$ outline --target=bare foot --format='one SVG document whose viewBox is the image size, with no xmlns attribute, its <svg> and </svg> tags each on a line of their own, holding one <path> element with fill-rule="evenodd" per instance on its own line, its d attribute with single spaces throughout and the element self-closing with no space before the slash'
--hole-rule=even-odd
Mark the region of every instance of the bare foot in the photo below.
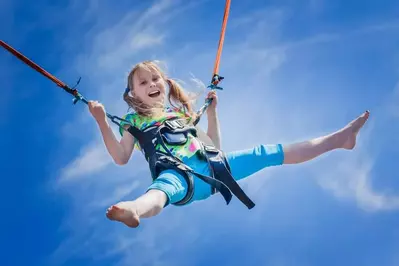
<svg viewBox="0 0 399 266">
<path fill-rule="evenodd" d="M 342 129 L 340 133 L 342 133 L 343 141 L 344 141 L 342 147 L 342 148 L 346 149 L 351 150 L 355 147 L 356 143 L 356 138 L 358 133 L 365 123 L 369 117 L 369 111 L 366 111 L 361 115 L 357 118 L 350 122 L 347 126 Z"/>
<path fill-rule="evenodd" d="M 114 220 L 119 221 L 130 227 L 135 228 L 139 226 L 140 222 L 139 216 L 136 211 L 135 204 L 133 201 L 127 201 L 125 202 L 121 202 L 115 205 L 114 205 L 107 209 L 106 215 L 110 220 Z"/>
</svg>

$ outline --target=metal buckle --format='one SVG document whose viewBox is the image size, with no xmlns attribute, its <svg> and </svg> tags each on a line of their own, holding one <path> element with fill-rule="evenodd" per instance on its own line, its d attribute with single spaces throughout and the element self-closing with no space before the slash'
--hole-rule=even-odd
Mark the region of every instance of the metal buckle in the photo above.
<svg viewBox="0 0 399 266">
<path fill-rule="evenodd" d="M 213 146 L 207 145 L 203 145 L 206 152 L 215 153 L 215 154 L 219 153 L 219 150 L 217 149 Z"/>
<path fill-rule="evenodd" d="M 177 129 L 182 129 L 184 128 L 184 124 L 179 120 L 167 120 L 165 121 L 165 125 L 166 125 L 170 128 L 174 130 Z"/>
</svg>

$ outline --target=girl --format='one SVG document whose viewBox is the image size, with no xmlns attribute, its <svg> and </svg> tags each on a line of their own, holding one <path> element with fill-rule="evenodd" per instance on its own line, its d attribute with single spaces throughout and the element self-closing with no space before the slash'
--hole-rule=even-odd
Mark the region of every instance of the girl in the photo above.
<svg viewBox="0 0 399 266">
<path fill-rule="evenodd" d="M 186 118 L 188 124 L 196 118 L 190 103 L 190 99 L 180 86 L 163 72 L 154 61 L 145 61 L 136 65 L 129 74 L 127 81 L 128 85 L 123 97 L 129 107 L 133 108 L 136 112 L 127 114 L 123 118 L 139 129 L 143 129 L 151 125 L 161 124 L 167 119 L 174 117 Z M 287 145 L 278 144 L 272 145 L 261 145 L 245 150 L 227 153 L 226 158 L 229 164 L 231 172 L 235 180 L 243 179 L 267 167 L 272 166 L 303 163 L 334 149 L 345 149 L 350 150 L 355 147 L 357 134 L 369 117 L 369 112 L 367 111 L 341 129 L 328 135 L 299 143 Z M 149 187 L 145 194 L 132 201 L 120 202 L 108 208 L 106 215 L 109 219 L 119 221 L 130 227 L 138 227 L 141 218 L 147 218 L 159 214 L 166 205 L 178 202 L 184 198 L 188 190 L 187 180 L 179 173 L 171 168 L 161 172 Z M 209 176 L 210 172 L 207 163 L 198 154 L 202 143 L 210 143 L 220 150 L 220 138 L 218 118 L 216 110 L 218 99 L 215 92 L 209 92 L 208 97 L 214 99 L 207 110 L 208 126 L 207 132 L 202 134 L 197 138 L 190 134 L 185 145 L 169 147 L 172 153 L 197 172 Z M 122 137 L 120 141 L 116 139 L 107 121 L 103 105 L 95 101 L 89 101 L 89 110 L 97 122 L 107 149 L 116 164 L 123 165 L 127 163 L 131 156 L 135 146 L 140 149 L 136 139 L 128 132 L 120 127 Z M 194 194 L 189 203 L 207 198 L 211 196 L 210 186 L 200 179 L 194 178 Z M 124 128 L 128 128 L 128 123 L 121 123 Z M 167 98 L 171 106 L 165 106 Z"/>
</svg>

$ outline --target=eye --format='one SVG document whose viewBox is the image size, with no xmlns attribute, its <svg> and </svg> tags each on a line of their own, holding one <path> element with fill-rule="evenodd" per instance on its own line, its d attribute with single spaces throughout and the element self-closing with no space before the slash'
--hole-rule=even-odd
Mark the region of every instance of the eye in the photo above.
<svg viewBox="0 0 399 266">
<path fill-rule="evenodd" d="M 154 82 L 158 81 L 160 77 L 159 76 L 155 76 L 153 79 Z"/>
<path fill-rule="evenodd" d="M 140 83 L 141 85 L 145 85 L 147 82 L 145 80 Z"/>
</svg>

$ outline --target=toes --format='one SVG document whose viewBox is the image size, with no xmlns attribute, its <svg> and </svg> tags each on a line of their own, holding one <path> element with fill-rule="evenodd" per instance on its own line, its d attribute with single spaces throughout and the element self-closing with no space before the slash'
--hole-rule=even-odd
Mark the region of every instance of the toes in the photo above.
<svg viewBox="0 0 399 266">
<path fill-rule="evenodd" d="M 107 209 L 106 213 L 106 217 L 110 219 L 112 218 L 112 208 L 111 207 Z"/>
<path fill-rule="evenodd" d="M 115 216 L 117 212 L 121 210 L 120 208 L 114 205 L 110 207 L 109 207 L 106 212 L 106 216 L 110 219 L 115 219 Z"/>
<path fill-rule="evenodd" d="M 111 220 L 116 220 L 122 222 L 126 225 L 130 227 L 134 228 L 138 227 L 140 222 L 139 220 L 139 216 L 134 211 L 130 210 L 126 210 L 123 208 L 114 205 L 110 207 L 109 207 L 106 212 L 106 217 Z"/>
</svg>

